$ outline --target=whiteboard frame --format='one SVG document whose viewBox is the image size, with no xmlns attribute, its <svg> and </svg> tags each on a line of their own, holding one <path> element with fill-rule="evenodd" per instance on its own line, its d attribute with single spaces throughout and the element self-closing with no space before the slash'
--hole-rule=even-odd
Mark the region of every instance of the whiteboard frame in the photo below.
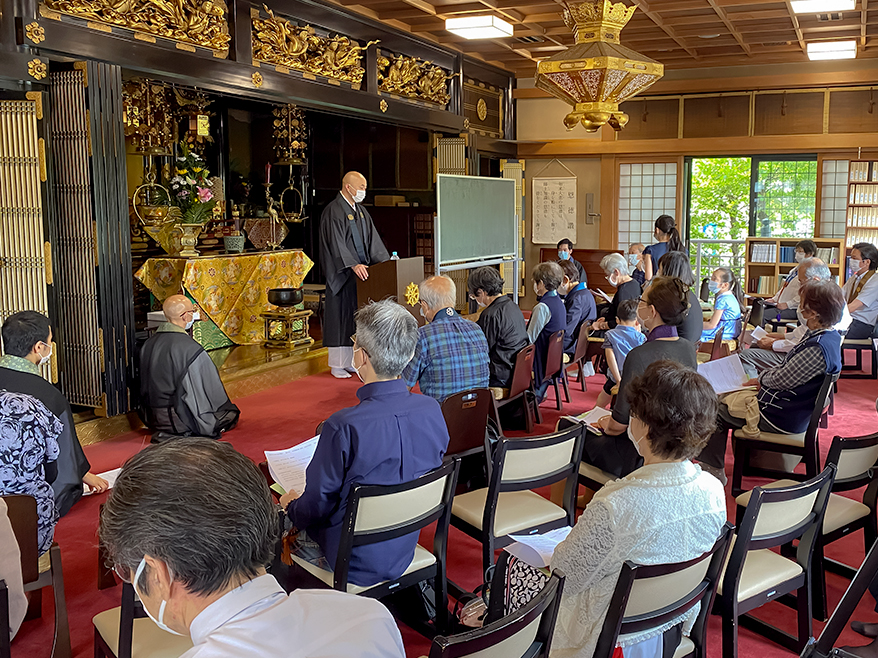
<svg viewBox="0 0 878 658">
<path fill-rule="evenodd" d="M 497 253 L 471 259 L 460 259 L 444 262 L 440 261 L 440 247 L 441 243 L 440 222 L 441 211 L 439 189 L 439 178 L 467 178 L 483 180 L 489 177 L 456 175 L 439 173 L 437 177 L 436 190 L 436 215 L 434 219 L 434 261 L 436 274 L 440 275 L 445 272 L 473 269 L 483 266 L 512 263 L 513 267 L 513 300 L 517 305 L 519 298 L 520 263 L 519 253 L 520 249 L 518 231 L 519 222 L 521 218 L 514 213 L 512 227 L 515 236 L 513 252 L 507 253 Z M 514 179 L 496 178 L 490 177 L 493 180 L 500 180 L 509 181 L 512 187 L 511 192 L 515 194 L 516 185 Z"/>
</svg>

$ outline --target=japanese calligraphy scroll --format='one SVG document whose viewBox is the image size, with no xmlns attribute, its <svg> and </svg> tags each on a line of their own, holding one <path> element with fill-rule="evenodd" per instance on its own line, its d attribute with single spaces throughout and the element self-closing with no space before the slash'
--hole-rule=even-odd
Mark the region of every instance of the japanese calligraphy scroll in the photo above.
<svg viewBox="0 0 878 658">
<path fill-rule="evenodd" d="M 556 178 L 533 178 L 532 183 L 533 223 L 532 242 L 536 244 L 554 244 L 565 237 L 576 243 L 577 193 L 577 179 L 573 177 L 560 177 Z"/>
</svg>

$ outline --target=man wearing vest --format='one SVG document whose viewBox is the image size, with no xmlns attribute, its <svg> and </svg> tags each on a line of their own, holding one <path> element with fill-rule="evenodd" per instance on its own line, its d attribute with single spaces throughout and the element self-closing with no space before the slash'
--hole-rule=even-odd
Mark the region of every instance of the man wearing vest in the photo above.
<svg viewBox="0 0 878 658">
<path fill-rule="evenodd" d="M 566 308 L 557 291 L 563 280 L 563 273 L 559 265 L 552 262 L 545 262 L 537 265 L 532 272 L 534 291 L 537 296 L 538 302 L 534 308 L 527 326 L 527 332 L 530 342 L 535 345 L 533 368 L 538 403 L 545 398 L 548 387 L 548 381 L 544 381 L 547 356 L 551 335 L 566 328 Z"/>
<path fill-rule="evenodd" d="M 878 276 L 875 276 L 878 268 L 878 249 L 870 243 L 861 242 L 854 245 L 852 249 L 849 264 L 852 275 L 844 285 L 844 296 L 853 319 L 846 335 L 846 339 L 855 340 L 876 337 L 876 320 L 878 320 Z"/>
</svg>

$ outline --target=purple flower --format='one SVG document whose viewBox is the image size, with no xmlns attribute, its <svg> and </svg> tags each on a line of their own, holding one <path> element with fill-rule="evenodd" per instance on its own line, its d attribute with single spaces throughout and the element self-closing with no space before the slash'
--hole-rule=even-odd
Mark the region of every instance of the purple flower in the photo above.
<svg viewBox="0 0 878 658">
<path fill-rule="evenodd" d="M 183 198 L 185 198 L 189 196 L 189 191 L 184 189 L 178 192 L 178 197 Z"/>
<path fill-rule="evenodd" d="M 203 203 L 210 201 L 213 197 L 212 191 L 210 189 L 199 187 L 197 190 L 197 195 L 199 200 Z"/>
</svg>

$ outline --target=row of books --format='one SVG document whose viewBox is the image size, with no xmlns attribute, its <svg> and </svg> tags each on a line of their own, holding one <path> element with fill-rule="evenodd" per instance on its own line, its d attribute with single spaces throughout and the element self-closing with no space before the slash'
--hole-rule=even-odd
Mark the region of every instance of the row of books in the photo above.
<svg viewBox="0 0 878 658">
<path fill-rule="evenodd" d="M 773 243 L 751 243 L 750 262 L 765 263 L 773 263 L 777 261 L 777 245 Z"/>
<path fill-rule="evenodd" d="M 850 186 L 849 195 L 849 204 L 878 204 L 878 185 L 862 185 L 856 184 Z"/>
<path fill-rule="evenodd" d="M 878 208 L 858 207 L 848 207 L 847 223 L 849 227 L 853 227 L 878 228 Z"/>
<path fill-rule="evenodd" d="M 795 246 L 780 246 L 780 262 L 785 263 L 791 263 L 795 262 Z"/>
<path fill-rule="evenodd" d="M 849 180 L 852 182 L 863 181 L 878 181 L 878 162 L 860 162 L 853 161 L 850 163 L 849 176 Z M 870 175 L 870 169 L 871 171 L 871 178 Z"/>
<path fill-rule="evenodd" d="M 819 258 L 828 264 L 838 264 L 839 260 L 839 247 L 833 247 L 831 248 L 818 248 L 817 250 L 816 257 Z"/>
<path fill-rule="evenodd" d="M 766 276 L 752 277 L 748 281 L 747 292 L 764 295 L 773 295 L 777 290 L 784 277 Z"/>
<path fill-rule="evenodd" d="M 861 228 L 863 227 L 854 229 L 848 228 L 846 236 L 846 244 L 848 248 L 860 242 L 869 242 L 875 244 L 878 240 L 878 228 Z"/>
</svg>

